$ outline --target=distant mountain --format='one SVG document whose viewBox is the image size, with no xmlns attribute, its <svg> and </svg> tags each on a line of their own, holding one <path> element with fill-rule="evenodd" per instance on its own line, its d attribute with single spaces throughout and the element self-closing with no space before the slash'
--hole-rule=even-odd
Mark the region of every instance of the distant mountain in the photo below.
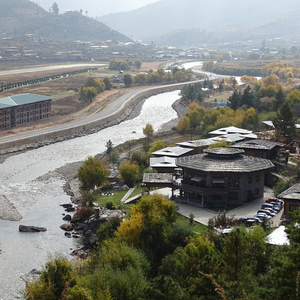
<svg viewBox="0 0 300 300">
<path fill-rule="evenodd" d="M 102 23 L 81 14 L 81 13 L 75 11 L 71 11 L 56 16 L 47 12 L 36 4 L 27 0 L 0 0 L 0 31 L 8 35 L 15 35 L 32 34 L 49 38 L 67 40 L 65 39 L 98 40 L 108 40 L 106 39 L 125 42 L 131 41 L 128 37 L 110 28 Z"/>
<path fill-rule="evenodd" d="M 299 33 L 299 18 L 295 17 L 300 15 L 300 1 L 296 0 L 242 0 L 216 0 L 212 1 L 202 0 L 160 0 L 160 1 L 130 12 L 112 14 L 98 18 L 103 22 L 114 29 L 134 38 L 144 40 L 157 39 L 161 44 L 163 36 L 179 36 L 189 31 L 189 35 L 194 35 L 197 31 L 202 34 L 202 38 L 197 34 L 198 40 L 204 40 L 203 33 L 208 34 L 212 33 L 212 39 L 221 40 L 217 37 L 218 35 L 222 38 L 222 33 L 230 34 L 229 36 L 243 37 L 244 32 L 256 33 L 252 30 L 260 30 L 264 35 L 276 36 L 288 33 L 291 35 Z M 295 19 L 296 24 L 288 22 L 289 18 Z M 288 29 L 284 26 L 289 24 Z"/>
</svg>

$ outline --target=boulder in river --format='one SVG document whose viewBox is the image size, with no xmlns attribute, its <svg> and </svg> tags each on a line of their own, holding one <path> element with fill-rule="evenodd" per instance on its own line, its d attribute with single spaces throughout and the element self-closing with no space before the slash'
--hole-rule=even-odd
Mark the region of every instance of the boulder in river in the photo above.
<svg viewBox="0 0 300 300">
<path fill-rule="evenodd" d="M 73 225 L 69 223 L 64 223 L 66 224 L 63 224 L 59 227 L 63 230 L 68 231 L 72 231 L 73 229 Z"/>
<path fill-rule="evenodd" d="M 48 230 L 44 227 L 33 226 L 19 225 L 19 231 L 22 232 L 41 232 L 46 231 Z"/>
<path fill-rule="evenodd" d="M 72 219 L 71 215 L 68 214 L 66 215 L 61 219 L 65 221 L 70 221 Z"/>
</svg>

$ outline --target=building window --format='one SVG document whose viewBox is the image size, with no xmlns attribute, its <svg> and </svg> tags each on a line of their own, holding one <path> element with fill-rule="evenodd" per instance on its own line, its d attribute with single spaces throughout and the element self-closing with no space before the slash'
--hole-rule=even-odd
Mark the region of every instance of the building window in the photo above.
<svg viewBox="0 0 300 300">
<path fill-rule="evenodd" d="M 239 187 L 239 178 L 229 178 L 228 181 L 228 187 L 231 188 L 238 189 Z"/>
<path fill-rule="evenodd" d="M 252 182 L 252 177 L 250 175 L 248 178 L 248 184 L 251 184 Z"/>
<path fill-rule="evenodd" d="M 258 175 L 255 176 L 255 181 L 258 182 L 260 181 L 260 176 Z"/>
<path fill-rule="evenodd" d="M 255 196 L 258 196 L 259 194 L 259 189 L 257 189 L 259 188 L 255 189 Z"/>
<path fill-rule="evenodd" d="M 291 212 L 292 212 L 298 209 L 300 207 L 297 205 L 290 205 L 289 210 Z"/>
</svg>

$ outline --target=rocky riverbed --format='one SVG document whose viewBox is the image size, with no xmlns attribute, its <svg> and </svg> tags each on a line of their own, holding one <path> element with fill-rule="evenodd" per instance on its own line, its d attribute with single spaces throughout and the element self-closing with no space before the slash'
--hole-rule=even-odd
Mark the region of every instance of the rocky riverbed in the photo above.
<svg viewBox="0 0 300 300">
<path fill-rule="evenodd" d="M 64 187 L 65 192 L 73 198 L 77 198 L 80 196 L 79 189 L 79 182 L 76 178 L 77 172 L 83 161 L 67 164 L 38 178 L 38 180 L 47 180 L 50 178 L 62 178 L 66 183 Z M 56 139 L 42 141 L 42 142 L 6 149 L 0 151 L 0 164 L 12 155 L 34 149 L 46 146 L 55 143 L 61 142 L 81 136 L 85 136 L 102 130 L 104 126 L 70 136 L 60 137 Z M 22 217 L 15 206 L 4 195 L 0 195 L 0 219 L 4 220 L 19 221 Z M 105 127 L 106 127 L 112 126 L 126 120 L 130 120 L 138 116 L 143 105 L 146 99 L 141 99 L 135 103 L 135 104 L 128 108 L 121 120 L 111 120 Z M 179 119 L 179 117 L 166 123 L 160 128 L 159 132 L 167 131 L 176 126 Z M 172 106 L 178 114 L 182 115 L 182 106 L 178 100 Z"/>
</svg>

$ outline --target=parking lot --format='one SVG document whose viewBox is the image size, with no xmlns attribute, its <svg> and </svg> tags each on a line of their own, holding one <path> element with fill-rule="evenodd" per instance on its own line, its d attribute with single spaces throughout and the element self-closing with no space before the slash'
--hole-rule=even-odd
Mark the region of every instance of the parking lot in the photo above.
<svg viewBox="0 0 300 300">
<path fill-rule="evenodd" d="M 264 201 L 269 198 L 274 197 L 273 190 L 265 186 L 264 189 L 264 197 L 255 200 L 245 204 L 228 212 L 228 215 L 233 215 L 237 218 L 245 217 L 246 218 L 253 217 L 261 207 L 262 204 L 266 202 Z M 194 220 L 207 226 L 209 219 L 215 217 L 217 213 L 208 209 L 183 203 L 177 202 L 179 209 L 179 213 L 187 217 L 189 217 L 191 213 L 195 216 Z M 278 227 L 280 224 L 280 220 L 283 212 L 283 208 L 277 215 L 270 220 L 272 227 Z M 166 196 L 170 197 L 170 189 L 161 189 L 156 191 L 157 193 L 161 193 Z"/>
</svg>

